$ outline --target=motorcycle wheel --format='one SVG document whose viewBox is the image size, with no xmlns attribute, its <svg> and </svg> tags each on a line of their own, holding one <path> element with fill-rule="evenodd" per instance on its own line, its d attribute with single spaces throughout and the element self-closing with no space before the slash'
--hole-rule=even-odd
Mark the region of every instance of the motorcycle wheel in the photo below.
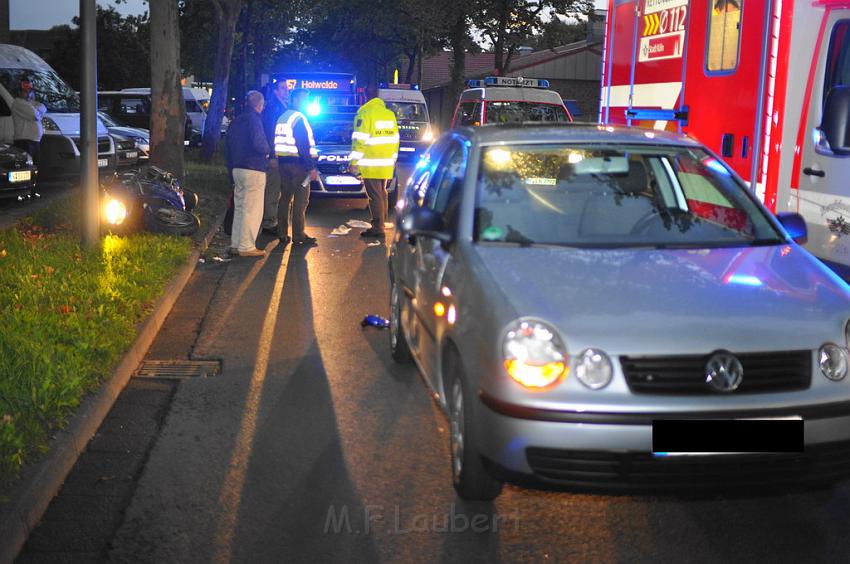
<svg viewBox="0 0 850 564">
<path fill-rule="evenodd" d="M 200 219 L 192 213 L 165 206 L 160 207 L 146 206 L 144 218 L 147 229 L 154 232 L 182 236 L 189 236 L 194 234 L 200 226 Z"/>
</svg>

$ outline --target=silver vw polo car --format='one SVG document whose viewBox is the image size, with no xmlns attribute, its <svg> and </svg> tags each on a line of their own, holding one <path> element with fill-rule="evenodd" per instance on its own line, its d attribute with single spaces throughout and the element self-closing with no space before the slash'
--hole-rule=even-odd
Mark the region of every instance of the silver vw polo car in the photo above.
<svg viewBox="0 0 850 564">
<path fill-rule="evenodd" d="M 499 495 L 503 481 L 541 483 L 571 487 L 688 488 L 836 480 L 850 473 L 850 380 L 847 376 L 850 288 L 799 245 L 805 242 L 805 225 L 797 214 L 771 215 L 749 192 L 742 181 L 714 155 L 693 140 L 643 129 L 569 127 L 489 127 L 453 130 L 436 141 L 416 169 L 397 207 L 398 225 L 390 253 L 392 354 L 397 361 L 415 361 L 427 385 L 449 417 L 454 486 L 461 497 L 487 500 Z"/>
</svg>

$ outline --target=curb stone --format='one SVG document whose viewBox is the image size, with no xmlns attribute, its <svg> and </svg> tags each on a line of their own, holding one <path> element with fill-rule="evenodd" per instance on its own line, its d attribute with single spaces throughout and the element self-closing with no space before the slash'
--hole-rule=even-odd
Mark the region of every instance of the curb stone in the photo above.
<svg viewBox="0 0 850 564">
<path fill-rule="evenodd" d="M 173 307 L 195 270 L 201 256 L 223 224 L 225 214 L 221 213 L 200 242 L 191 252 L 187 262 L 165 287 L 151 314 L 138 327 L 138 334 L 130 348 L 98 391 L 84 398 L 65 428 L 59 431 L 50 441 L 47 455 L 27 467 L 5 503 L 0 504 L 0 564 L 12 563 L 24 545 L 30 533 L 39 522 L 54 496 L 58 493 L 68 475 L 109 412 L 134 371 L 143 359 Z"/>
</svg>

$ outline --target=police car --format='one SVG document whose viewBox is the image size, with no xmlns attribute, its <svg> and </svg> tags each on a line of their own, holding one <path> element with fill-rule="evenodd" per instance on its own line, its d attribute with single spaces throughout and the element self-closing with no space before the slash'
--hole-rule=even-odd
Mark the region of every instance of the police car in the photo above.
<svg viewBox="0 0 850 564">
<path fill-rule="evenodd" d="M 339 106 L 321 106 L 319 102 L 314 101 L 307 107 L 307 113 L 313 132 L 318 154 L 317 165 L 320 181 L 311 183 L 311 197 L 326 198 L 368 198 L 361 178 L 352 175 L 349 171 L 352 135 L 355 117 L 359 107 L 351 105 Z M 388 186 L 389 205 L 394 207 L 397 197 L 398 179 L 394 178 Z"/>
<path fill-rule="evenodd" d="M 531 122 L 548 123 L 568 123 L 574 121 L 559 93 L 549 89 L 550 84 L 547 80 L 518 77 L 487 77 L 482 80 L 470 80 L 468 84 L 469 88 L 461 94 L 452 122 L 452 127 L 475 126 L 494 123 L 498 124 Z"/>
</svg>

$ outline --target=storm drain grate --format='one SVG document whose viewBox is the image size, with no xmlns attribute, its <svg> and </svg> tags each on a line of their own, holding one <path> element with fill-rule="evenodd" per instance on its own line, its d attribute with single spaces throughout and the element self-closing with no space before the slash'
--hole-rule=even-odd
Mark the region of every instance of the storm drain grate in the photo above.
<svg viewBox="0 0 850 564">
<path fill-rule="evenodd" d="M 199 378 L 214 376 L 220 374 L 221 368 L 221 361 L 168 360 L 147 360 L 142 362 L 134 375 L 135 377 L 156 378 L 168 378 L 172 379 L 183 378 Z"/>
</svg>

